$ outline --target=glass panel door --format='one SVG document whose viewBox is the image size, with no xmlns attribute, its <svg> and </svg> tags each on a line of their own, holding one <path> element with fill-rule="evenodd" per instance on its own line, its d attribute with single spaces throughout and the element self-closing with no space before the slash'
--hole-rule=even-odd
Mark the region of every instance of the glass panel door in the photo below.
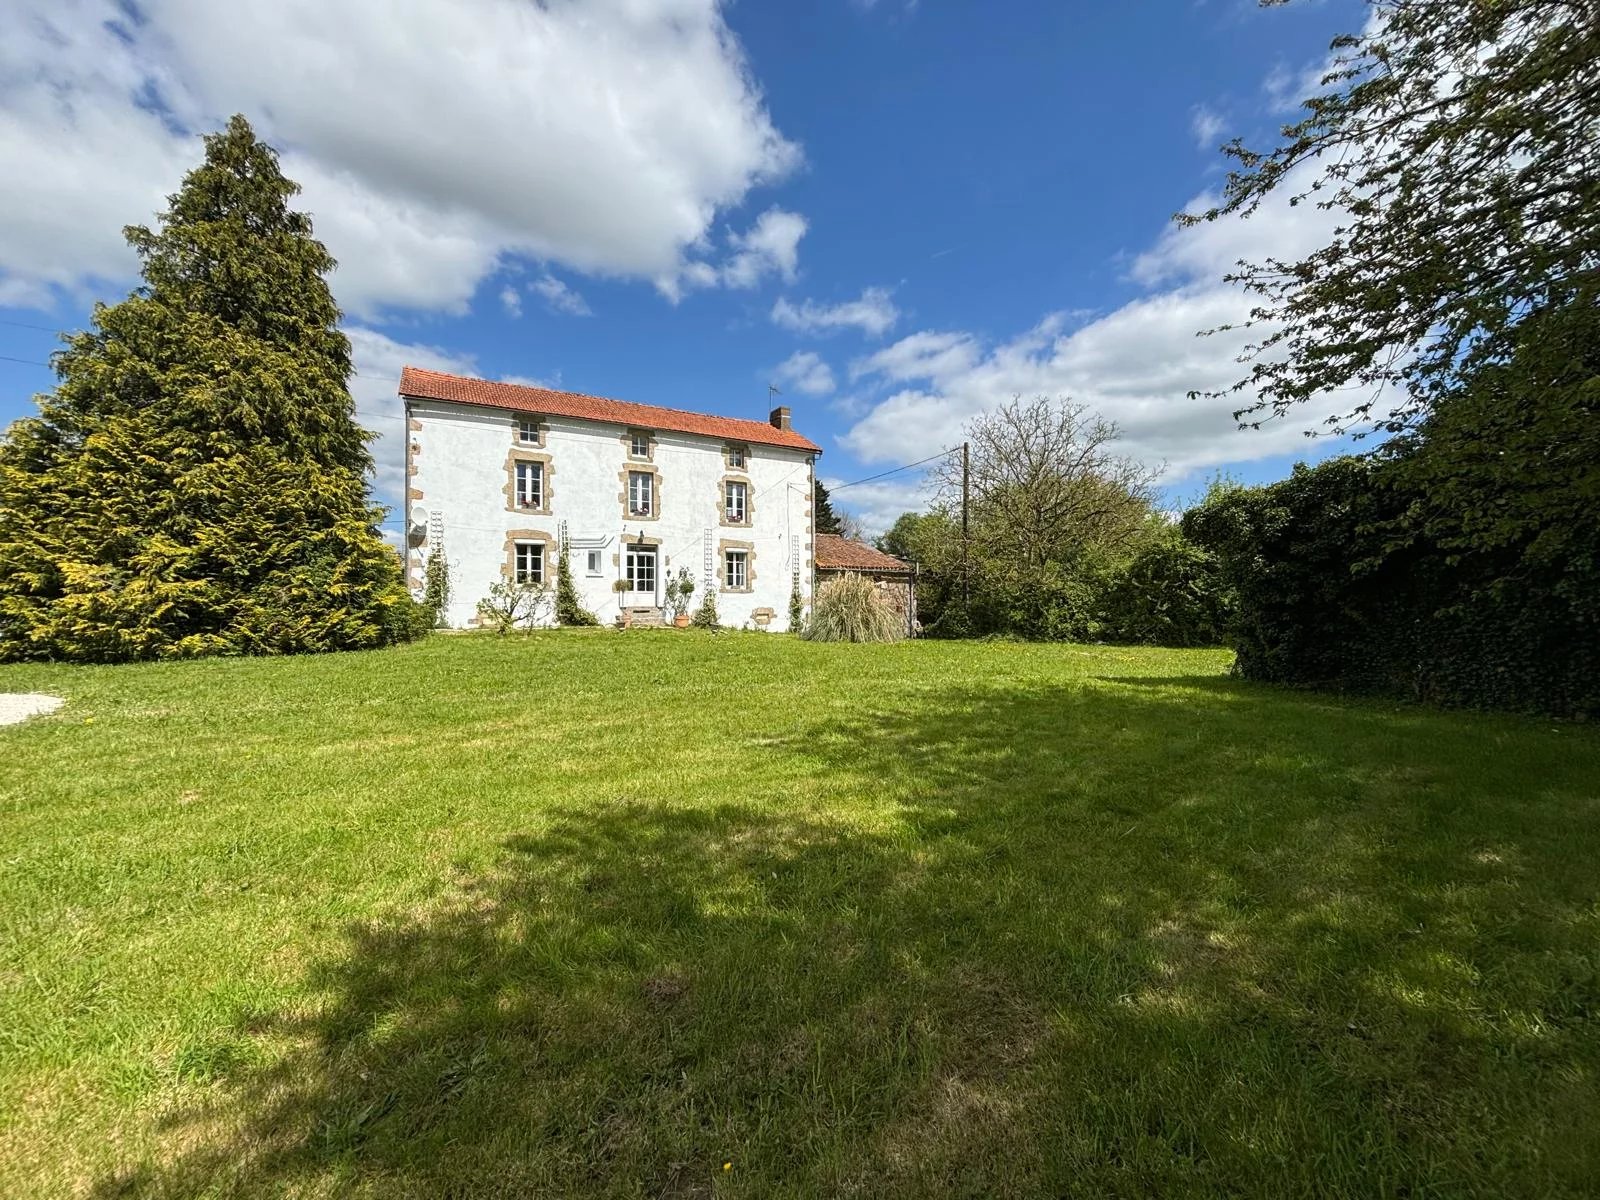
<svg viewBox="0 0 1600 1200">
<path fill-rule="evenodd" d="M 652 547 L 628 547 L 626 551 L 626 574 L 628 589 L 626 600 L 629 605 L 654 605 L 656 601 L 656 549 Z"/>
</svg>

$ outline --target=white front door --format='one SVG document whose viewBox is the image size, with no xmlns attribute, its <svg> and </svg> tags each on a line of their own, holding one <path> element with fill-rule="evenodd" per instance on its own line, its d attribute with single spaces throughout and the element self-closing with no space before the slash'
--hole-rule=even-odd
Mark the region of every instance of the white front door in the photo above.
<svg viewBox="0 0 1600 1200">
<path fill-rule="evenodd" d="M 655 607 L 657 603 L 657 553 L 655 547 L 638 547 L 628 546 L 625 555 L 627 590 L 624 597 L 625 605 L 629 607 Z"/>
</svg>

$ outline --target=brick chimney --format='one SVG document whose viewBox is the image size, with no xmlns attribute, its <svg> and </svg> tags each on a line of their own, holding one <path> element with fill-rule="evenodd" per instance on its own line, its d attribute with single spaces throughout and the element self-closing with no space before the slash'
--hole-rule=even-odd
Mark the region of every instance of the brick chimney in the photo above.
<svg viewBox="0 0 1600 1200">
<path fill-rule="evenodd" d="M 791 431 L 791 415 L 789 406 L 779 406 L 770 411 L 769 423 L 778 430 Z"/>
</svg>

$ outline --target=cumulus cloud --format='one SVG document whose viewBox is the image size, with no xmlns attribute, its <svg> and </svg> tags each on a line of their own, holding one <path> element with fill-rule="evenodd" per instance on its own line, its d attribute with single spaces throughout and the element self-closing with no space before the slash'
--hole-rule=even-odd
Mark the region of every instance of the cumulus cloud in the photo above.
<svg viewBox="0 0 1600 1200">
<path fill-rule="evenodd" d="M 520 318 L 522 313 L 521 298 L 520 294 L 515 287 L 508 284 L 501 289 L 500 298 L 503 306 L 508 315 L 513 318 Z"/>
<path fill-rule="evenodd" d="M 910 462 L 957 443 L 968 421 L 1015 395 L 1069 396 L 1121 425 L 1124 451 L 1153 466 L 1166 466 L 1168 483 L 1179 483 L 1214 467 L 1304 449 L 1306 430 L 1349 403 L 1330 398 L 1294 417 L 1242 432 L 1231 412 L 1254 402 L 1249 390 L 1218 400 L 1188 399 L 1188 392 L 1227 389 L 1247 372 L 1237 359 L 1260 333 L 1241 330 L 1201 337 L 1198 332 L 1246 320 L 1251 302 L 1220 278 L 1239 258 L 1298 257 L 1324 241 L 1336 216 L 1309 205 L 1289 206 L 1286 193 L 1274 196 L 1254 217 L 1166 231 L 1135 261 L 1131 276 L 1150 293 L 1085 324 L 1080 315 L 1054 314 L 1019 334 L 994 343 L 966 331 L 926 330 L 909 335 L 852 364 L 852 379 L 880 388 L 874 405 L 839 439 L 844 447 L 867 463 Z"/>
<path fill-rule="evenodd" d="M 703 252 L 716 219 L 797 166 L 801 152 L 775 128 L 716 0 L 547 0 L 415 0 L 398 23 L 385 0 L 237 0 L 142 0 L 137 10 L 110 0 L 16 0 L 0 50 L 0 150 L 12 183 L 0 192 L 0 294 L 17 301 L 127 277 L 135 264 L 118 236 L 123 223 L 148 220 L 199 153 L 193 135 L 242 110 L 284 154 L 285 169 L 305 185 L 304 203 L 341 266 L 332 283 L 342 306 L 360 316 L 394 308 L 459 311 L 505 255 L 522 255 L 592 274 L 644 279 L 672 277 Z M 751 228 L 722 269 L 731 287 L 769 271 L 792 276 L 796 236 L 777 219 Z"/>
<path fill-rule="evenodd" d="M 657 277 L 656 286 L 674 304 L 691 290 L 720 286 L 748 290 L 772 275 L 792 282 L 797 272 L 799 242 L 809 226 L 803 215 L 774 207 L 763 213 L 746 231 L 728 235 L 725 259 L 719 264 L 699 259 L 686 261 L 673 272 Z"/>
<path fill-rule="evenodd" d="M 836 389 L 836 382 L 830 366 L 814 352 L 803 351 L 795 353 L 773 370 L 774 380 L 789 389 L 809 395 L 827 395 Z"/>
<path fill-rule="evenodd" d="M 551 311 L 567 315 L 584 316 L 592 315 L 592 311 L 583 296 L 563 281 L 547 272 L 530 285 L 531 290 L 542 297 Z"/>
<path fill-rule="evenodd" d="M 881 337 L 896 324 L 900 315 L 887 288 L 869 286 L 857 299 L 829 305 L 806 299 L 798 305 L 783 297 L 779 298 L 771 311 L 771 320 L 780 327 L 803 333 L 826 333 L 840 329 L 853 328 L 874 337 Z"/>
</svg>

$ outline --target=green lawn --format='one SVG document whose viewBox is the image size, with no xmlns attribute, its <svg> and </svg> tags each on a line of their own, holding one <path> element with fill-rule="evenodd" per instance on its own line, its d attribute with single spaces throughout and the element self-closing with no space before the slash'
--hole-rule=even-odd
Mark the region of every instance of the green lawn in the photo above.
<svg viewBox="0 0 1600 1200">
<path fill-rule="evenodd" d="M 0 690 L 62 693 L 66 708 L 0 735 L 0 1194 L 394 1196 L 1592 1196 L 1600 1182 L 1600 730 L 1337 701 L 1231 682 L 1224 653 L 996 644 L 813 645 L 778 636 L 599 632 L 448 638 L 372 654 L 106 668 L 0 667 Z"/>
</svg>

